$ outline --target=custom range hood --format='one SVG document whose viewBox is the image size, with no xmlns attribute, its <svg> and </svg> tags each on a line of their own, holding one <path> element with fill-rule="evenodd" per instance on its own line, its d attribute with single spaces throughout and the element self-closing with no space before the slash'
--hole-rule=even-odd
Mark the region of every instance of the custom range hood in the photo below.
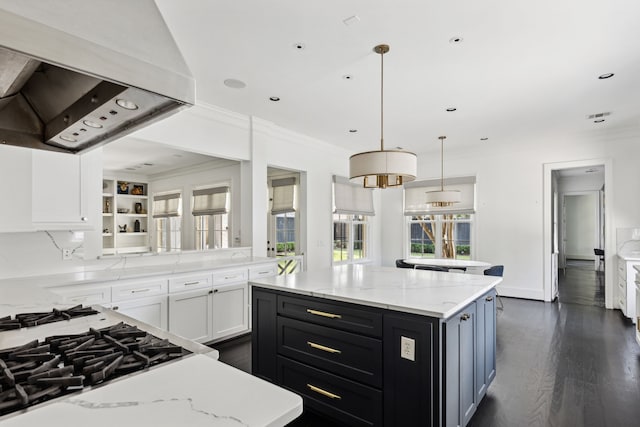
<svg viewBox="0 0 640 427">
<path fill-rule="evenodd" d="M 154 0 L 61 0 L 53 1 L 31 0 L 0 0 L 0 143 L 40 149 L 78 153 L 116 139 L 195 103 L 195 82 Z"/>
</svg>

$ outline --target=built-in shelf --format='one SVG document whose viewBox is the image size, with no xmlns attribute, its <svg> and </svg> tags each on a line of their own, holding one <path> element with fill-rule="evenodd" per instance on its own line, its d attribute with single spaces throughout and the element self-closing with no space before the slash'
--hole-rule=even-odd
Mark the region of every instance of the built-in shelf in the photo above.
<svg viewBox="0 0 640 427">
<path fill-rule="evenodd" d="M 141 253 L 151 251 L 148 232 L 151 221 L 149 213 L 149 188 L 148 183 L 117 178 L 103 178 L 103 215 L 102 219 L 103 243 L 103 254 Z M 118 231 L 126 226 L 127 232 Z M 119 213 L 118 210 L 126 210 L 128 213 Z M 146 230 L 137 232 L 133 229 Z"/>
</svg>

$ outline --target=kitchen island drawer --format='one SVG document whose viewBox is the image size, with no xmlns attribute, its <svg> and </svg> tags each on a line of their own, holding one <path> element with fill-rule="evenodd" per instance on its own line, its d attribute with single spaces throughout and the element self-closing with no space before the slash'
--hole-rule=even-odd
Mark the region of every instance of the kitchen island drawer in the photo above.
<svg viewBox="0 0 640 427">
<path fill-rule="evenodd" d="M 228 270 L 220 272 L 214 272 L 213 277 L 213 282 L 214 286 L 230 284 L 242 282 L 246 282 L 248 279 L 248 272 L 246 268 L 241 270 Z"/>
<path fill-rule="evenodd" d="M 294 361 L 282 356 L 278 356 L 277 368 L 279 384 L 303 396 L 305 407 L 320 412 L 325 415 L 336 419 L 349 426 L 381 426 L 383 421 L 382 416 L 382 392 L 373 388 L 334 375 L 298 362 Z"/>
<path fill-rule="evenodd" d="M 278 295 L 278 314 L 343 330 L 375 337 L 382 337 L 382 313 L 377 310 L 362 306 L 355 307 L 353 304 L 343 304 L 339 302 L 328 303 L 317 298 L 307 297 L 297 297 Z"/>
<path fill-rule="evenodd" d="M 375 387 L 382 388 L 382 341 L 380 340 L 284 317 L 278 317 L 277 321 L 278 333 L 278 352 L 283 355 L 347 378 L 368 384 Z"/>
</svg>

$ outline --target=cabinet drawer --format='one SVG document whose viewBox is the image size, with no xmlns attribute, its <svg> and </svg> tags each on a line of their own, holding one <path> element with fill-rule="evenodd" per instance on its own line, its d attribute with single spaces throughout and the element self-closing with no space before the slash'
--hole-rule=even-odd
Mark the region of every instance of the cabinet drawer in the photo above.
<svg viewBox="0 0 640 427">
<path fill-rule="evenodd" d="M 273 263 L 274 264 L 269 264 L 257 266 L 249 267 L 249 280 L 257 279 L 265 277 L 271 277 L 277 275 L 277 264 Z"/>
<path fill-rule="evenodd" d="M 382 316 L 381 312 L 365 307 L 343 304 L 338 302 L 332 303 L 328 303 L 318 299 L 305 297 L 295 297 L 280 295 L 278 297 L 278 314 L 344 330 L 376 337 L 382 337 Z"/>
<path fill-rule="evenodd" d="M 248 274 L 247 269 L 241 269 L 236 270 L 228 270 L 220 272 L 215 272 L 213 275 L 213 285 L 221 285 L 242 282 L 248 280 Z"/>
<path fill-rule="evenodd" d="M 178 292 L 206 288 L 212 286 L 212 277 L 210 273 L 204 273 L 197 275 L 190 275 L 176 276 L 169 279 L 169 293 Z"/>
<path fill-rule="evenodd" d="M 83 285 L 81 286 L 66 286 L 49 288 L 50 291 L 62 297 L 62 302 L 67 303 L 90 305 L 95 304 L 103 304 L 111 302 L 111 286 L 107 285 Z"/>
<path fill-rule="evenodd" d="M 347 378 L 368 384 L 375 387 L 382 387 L 382 344 L 381 340 L 363 336 L 301 321 L 279 316 L 277 320 L 278 332 L 278 353 Z"/>
<path fill-rule="evenodd" d="M 304 400 L 304 406 L 315 410 L 339 420 L 349 426 L 382 426 L 382 391 L 342 378 L 278 355 L 278 383 L 301 395 Z"/>
<path fill-rule="evenodd" d="M 112 286 L 112 301 L 115 302 L 141 298 L 155 296 L 166 295 L 168 291 L 168 284 L 166 279 L 157 279 L 159 280 L 147 281 L 138 281 L 125 283 Z"/>
</svg>

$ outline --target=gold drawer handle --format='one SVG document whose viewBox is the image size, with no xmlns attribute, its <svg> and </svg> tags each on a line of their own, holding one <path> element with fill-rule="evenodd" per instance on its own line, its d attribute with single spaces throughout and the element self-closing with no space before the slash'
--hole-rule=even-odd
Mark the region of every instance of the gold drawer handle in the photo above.
<svg viewBox="0 0 640 427">
<path fill-rule="evenodd" d="M 341 319 L 342 317 L 341 315 L 311 309 L 307 309 L 306 311 L 311 314 L 320 316 L 324 317 Z"/>
<path fill-rule="evenodd" d="M 337 354 L 341 354 L 341 350 L 336 349 L 322 345 L 313 342 L 307 341 L 307 344 L 311 347 L 315 349 L 318 349 L 327 352 Z"/>
<path fill-rule="evenodd" d="M 311 390 L 318 393 L 323 395 L 332 399 L 341 399 L 341 396 L 338 395 L 327 391 L 315 386 L 311 385 L 312 384 L 307 384 L 307 387 Z"/>
</svg>

